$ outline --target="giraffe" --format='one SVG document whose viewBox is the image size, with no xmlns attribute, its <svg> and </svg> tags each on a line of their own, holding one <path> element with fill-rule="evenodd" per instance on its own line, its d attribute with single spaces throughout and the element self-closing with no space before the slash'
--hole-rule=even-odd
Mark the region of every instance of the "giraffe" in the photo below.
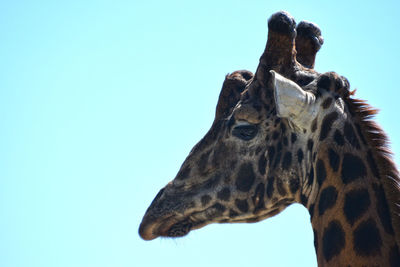
<svg viewBox="0 0 400 267">
<path fill-rule="evenodd" d="M 244 70 L 226 75 L 218 101 L 214 121 L 209 131 L 191 151 L 174 179 L 159 191 L 147 210 L 139 227 L 139 234 L 145 240 L 151 240 L 160 236 L 180 237 L 211 223 L 240 223 L 256 222 L 274 216 L 293 203 L 300 203 L 308 209 L 314 234 L 314 244 L 319 266 L 400 266 L 399 242 L 400 238 L 399 198 L 400 194 L 399 174 L 391 158 L 386 135 L 372 119 L 376 111 L 363 101 L 354 98 L 348 80 L 334 72 L 320 73 L 314 70 L 315 57 L 323 42 L 320 29 L 314 23 L 303 21 L 297 24 L 288 12 L 281 11 L 272 15 L 268 21 L 268 40 L 255 74 Z"/>
</svg>

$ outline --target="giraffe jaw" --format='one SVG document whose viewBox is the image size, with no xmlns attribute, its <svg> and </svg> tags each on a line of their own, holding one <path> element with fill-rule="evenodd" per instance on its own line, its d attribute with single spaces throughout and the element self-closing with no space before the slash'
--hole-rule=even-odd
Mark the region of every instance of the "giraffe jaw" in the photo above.
<svg viewBox="0 0 400 267">
<path fill-rule="evenodd" d="M 139 235 L 145 240 L 152 240 L 158 237 L 171 237 L 173 238 L 186 236 L 190 231 L 198 229 L 212 223 L 244 223 L 257 222 L 276 215 L 282 211 L 287 205 L 284 201 L 280 201 L 285 205 L 275 206 L 273 207 L 265 213 L 257 215 L 259 217 L 249 218 L 246 216 L 233 219 L 229 219 L 223 216 L 218 219 L 211 219 L 216 212 L 214 206 L 209 207 L 205 210 L 194 212 L 185 216 L 174 214 L 160 217 L 149 214 L 146 213 L 139 227 Z"/>
</svg>

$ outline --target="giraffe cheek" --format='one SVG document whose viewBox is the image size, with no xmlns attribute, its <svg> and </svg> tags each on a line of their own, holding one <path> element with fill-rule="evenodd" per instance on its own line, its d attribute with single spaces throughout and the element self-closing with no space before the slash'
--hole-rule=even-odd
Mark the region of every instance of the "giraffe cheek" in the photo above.
<svg viewBox="0 0 400 267">
<path fill-rule="evenodd" d="M 265 208 L 264 198 L 265 192 L 265 187 L 264 183 L 261 183 L 257 185 L 254 196 L 252 198 L 254 206 L 254 213 L 256 214 L 258 213 Z"/>
<path fill-rule="evenodd" d="M 215 146 L 212 158 L 211 164 L 212 164 L 214 168 L 225 168 L 229 167 L 234 168 L 234 164 L 236 164 L 236 161 L 231 159 L 236 157 L 232 156 L 235 155 L 235 148 L 233 144 L 227 144 L 223 142 L 217 142 L 219 143 Z M 227 162 L 228 159 L 230 159 L 230 162 Z"/>
<path fill-rule="evenodd" d="M 239 171 L 237 175 L 235 185 L 236 183 L 236 188 L 240 191 L 245 192 L 249 191 L 253 184 L 255 180 L 255 176 L 253 168 L 251 163 L 243 163 L 240 167 Z"/>
</svg>

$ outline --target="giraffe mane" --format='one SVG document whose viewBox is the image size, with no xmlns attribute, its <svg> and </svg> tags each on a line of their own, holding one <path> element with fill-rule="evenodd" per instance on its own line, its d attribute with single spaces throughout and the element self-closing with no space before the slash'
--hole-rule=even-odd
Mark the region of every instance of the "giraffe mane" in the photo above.
<svg viewBox="0 0 400 267">
<path fill-rule="evenodd" d="M 399 173 L 393 159 L 393 154 L 389 147 L 390 142 L 386 134 L 378 124 L 373 119 L 378 112 L 378 110 L 372 107 L 364 100 L 353 98 L 355 90 L 347 95 L 344 99 L 348 106 L 351 114 L 358 120 L 360 127 L 357 131 L 362 139 L 364 138 L 371 150 L 375 160 L 388 204 L 392 222 L 393 229 L 398 243 L 400 240 L 400 180 Z"/>
</svg>

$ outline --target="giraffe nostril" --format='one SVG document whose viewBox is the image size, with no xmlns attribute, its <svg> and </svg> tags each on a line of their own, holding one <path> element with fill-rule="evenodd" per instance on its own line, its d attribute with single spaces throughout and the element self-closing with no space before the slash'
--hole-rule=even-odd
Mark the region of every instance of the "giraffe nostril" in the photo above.
<svg viewBox="0 0 400 267">
<path fill-rule="evenodd" d="M 163 194 L 163 193 L 165 189 L 166 188 L 162 188 L 158 193 L 154 199 L 153 200 L 150 206 L 151 206 L 159 200 Z"/>
</svg>

